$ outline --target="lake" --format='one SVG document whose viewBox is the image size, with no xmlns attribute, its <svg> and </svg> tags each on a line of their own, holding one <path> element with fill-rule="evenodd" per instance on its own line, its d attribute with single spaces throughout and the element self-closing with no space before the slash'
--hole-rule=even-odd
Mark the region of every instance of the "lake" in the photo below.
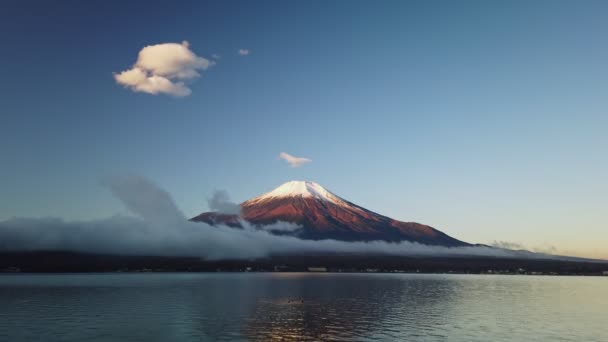
<svg viewBox="0 0 608 342">
<path fill-rule="evenodd" d="M 106 274 L 0 275 L 0 341 L 149 341 L 284 340 L 435 341 L 608 341 L 608 277 L 564 277 L 477 275 L 371 274 L 274 273 L 118 273 Z"/>
</svg>

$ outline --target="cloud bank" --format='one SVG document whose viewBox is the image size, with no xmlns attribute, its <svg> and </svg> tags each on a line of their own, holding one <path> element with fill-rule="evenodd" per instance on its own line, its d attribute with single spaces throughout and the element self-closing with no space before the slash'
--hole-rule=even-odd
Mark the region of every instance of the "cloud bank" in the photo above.
<svg viewBox="0 0 608 342">
<path fill-rule="evenodd" d="M 380 241 L 366 242 L 347 242 L 332 240 L 311 241 L 284 235 L 275 235 L 270 232 L 297 232 L 298 226 L 286 223 L 278 223 L 264 227 L 254 227 L 242 221 L 243 229 L 210 226 L 204 223 L 187 221 L 168 193 L 147 179 L 139 177 L 107 178 L 101 183 L 136 216 L 116 216 L 101 220 L 79 221 L 68 221 L 56 218 L 16 218 L 0 222 L 0 251 L 56 250 L 129 255 L 194 256 L 209 259 L 224 259 L 257 258 L 277 254 L 287 254 L 296 252 L 313 253 L 363 253 L 389 255 L 418 256 L 481 256 L 543 258 L 550 256 L 485 246 L 453 247 L 431 246 L 408 242 L 392 243 Z M 220 194 L 220 200 L 226 199 Z"/>
<path fill-rule="evenodd" d="M 198 56 L 190 50 L 188 41 L 180 43 L 168 43 L 146 46 L 139 52 L 137 60 L 131 69 L 126 70 L 119 73 L 114 73 L 114 78 L 118 84 L 122 85 L 136 92 L 142 92 L 150 94 L 157 94 L 161 93 L 179 97 L 187 96 L 191 94 L 191 89 L 186 85 L 185 81 L 191 80 L 200 76 L 199 71 L 208 69 L 213 63 L 206 59 Z"/>
<path fill-rule="evenodd" d="M 285 152 L 281 152 L 278 157 L 284 160 L 288 163 L 290 167 L 300 167 L 308 163 L 311 163 L 312 161 L 311 159 L 300 157 L 296 157 L 289 154 Z"/>
</svg>

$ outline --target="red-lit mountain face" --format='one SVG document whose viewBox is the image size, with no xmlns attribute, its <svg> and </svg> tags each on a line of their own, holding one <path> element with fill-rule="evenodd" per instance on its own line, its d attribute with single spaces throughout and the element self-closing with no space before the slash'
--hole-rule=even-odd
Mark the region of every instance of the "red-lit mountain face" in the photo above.
<svg viewBox="0 0 608 342">
<path fill-rule="evenodd" d="M 214 212 L 207 212 L 194 217 L 192 221 L 204 222 L 213 225 L 227 225 L 233 227 L 241 227 L 239 220 L 243 219 L 256 226 L 267 225 L 279 222 L 288 222 L 298 224 L 301 228 L 290 232 L 276 231 L 277 234 L 291 234 L 301 238 L 314 240 L 331 239 L 346 241 L 371 241 L 375 240 L 392 241 L 409 241 L 431 245 L 454 246 L 465 246 L 469 244 L 453 238 L 429 226 L 413 222 L 401 222 L 365 209 L 341 198 L 313 182 L 293 181 L 284 184 L 270 192 L 241 203 L 241 216 Z"/>
</svg>

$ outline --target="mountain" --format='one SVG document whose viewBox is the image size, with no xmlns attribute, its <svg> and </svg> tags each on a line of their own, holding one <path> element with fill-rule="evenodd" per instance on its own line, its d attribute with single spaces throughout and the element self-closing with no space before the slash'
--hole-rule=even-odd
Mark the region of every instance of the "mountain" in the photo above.
<svg viewBox="0 0 608 342">
<path fill-rule="evenodd" d="M 416 242 L 429 245 L 453 246 L 468 246 L 469 244 L 451 237 L 436 229 L 419 223 L 398 221 L 376 213 L 354 204 L 334 194 L 318 184 L 313 182 L 303 181 L 291 181 L 280 186 L 272 191 L 246 201 L 240 204 L 241 210 L 241 215 L 227 214 L 215 212 L 205 212 L 191 219 L 192 221 L 203 222 L 213 225 L 223 224 L 233 227 L 241 227 L 240 220 L 243 219 L 256 226 L 273 224 L 280 221 L 294 223 L 301 227 L 292 232 L 282 231 L 273 231 L 278 234 L 292 234 L 300 238 L 313 240 L 330 239 L 346 241 L 370 241 L 379 240 L 395 242 L 400 241 Z"/>
</svg>

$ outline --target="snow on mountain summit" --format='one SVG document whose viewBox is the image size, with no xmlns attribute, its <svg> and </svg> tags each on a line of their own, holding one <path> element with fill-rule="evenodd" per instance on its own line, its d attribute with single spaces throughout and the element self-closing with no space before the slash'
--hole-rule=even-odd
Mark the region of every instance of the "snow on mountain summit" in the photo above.
<svg viewBox="0 0 608 342">
<path fill-rule="evenodd" d="M 262 195 L 252 199 L 247 202 L 256 202 L 267 199 L 274 198 L 297 197 L 312 198 L 329 201 L 338 204 L 344 204 L 344 201 L 339 197 L 335 195 L 317 183 L 309 181 L 291 181 L 283 184 L 271 191 Z"/>
</svg>

